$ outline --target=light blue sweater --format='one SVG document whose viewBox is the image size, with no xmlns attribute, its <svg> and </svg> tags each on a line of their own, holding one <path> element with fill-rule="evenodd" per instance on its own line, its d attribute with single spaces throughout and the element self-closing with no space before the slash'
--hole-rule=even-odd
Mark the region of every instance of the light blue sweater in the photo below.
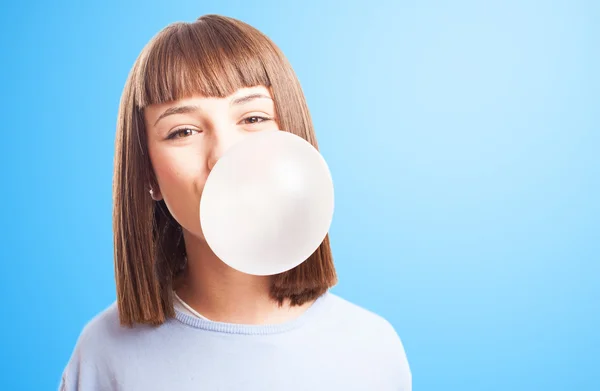
<svg viewBox="0 0 600 391">
<path fill-rule="evenodd" d="M 275 325 L 244 325 L 215 322 L 176 311 L 176 317 L 157 327 L 147 326 L 123 327 L 119 325 L 116 303 L 93 319 L 82 331 L 70 360 L 64 371 L 60 387 L 64 391 L 103 391 L 107 390 L 132 391 L 315 391 L 410 391 L 412 380 L 404 349 L 400 339 L 390 322 L 329 292 L 322 296 L 299 317 L 286 323 Z"/>
</svg>

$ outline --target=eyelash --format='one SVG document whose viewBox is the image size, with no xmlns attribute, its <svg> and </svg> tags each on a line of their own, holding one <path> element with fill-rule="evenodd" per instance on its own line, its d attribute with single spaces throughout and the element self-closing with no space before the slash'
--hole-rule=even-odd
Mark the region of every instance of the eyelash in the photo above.
<svg viewBox="0 0 600 391">
<path fill-rule="evenodd" d="M 263 123 L 263 122 L 273 120 L 273 118 L 260 116 L 251 116 L 243 119 L 242 121 L 246 121 L 250 119 L 258 119 L 259 121 L 251 123 L 245 123 L 248 125 L 253 125 Z M 185 128 L 181 128 L 173 131 L 167 138 L 168 139 L 173 139 L 178 138 L 177 136 L 185 131 L 191 131 L 202 132 L 198 130 L 186 127 Z M 181 137 L 184 138 L 186 137 Z"/>
</svg>

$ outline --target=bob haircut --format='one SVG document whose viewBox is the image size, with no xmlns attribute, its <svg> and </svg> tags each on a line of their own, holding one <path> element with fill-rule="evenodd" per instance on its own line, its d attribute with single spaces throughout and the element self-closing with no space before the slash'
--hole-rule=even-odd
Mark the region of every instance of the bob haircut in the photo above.
<svg viewBox="0 0 600 391">
<path fill-rule="evenodd" d="M 287 60 L 277 46 L 263 34 L 247 24 L 235 19 L 217 15 L 205 15 L 190 23 L 177 22 L 167 26 L 151 39 L 137 58 L 125 84 L 119 107 L 115 144 L 113 191 L 114 264 L 119 314 L 121 325 L 147 324 L 158 325 L 175 315 L 173 305 L 173 290 L 179 277 L 185 268 L 186 258 L 182 229 L 169 212 L 164 201 L 153 201 L 149 195 L 149 188 L 157 186 L 147 148 L 146 131 L 143 110 L 149 105 L 177 100 L 198 94 L 207 97 L 227 97 L 240 88 L 262 85 L 270 89 L 274 100 L 277 121 L 279 128 L 300 136 L 318 149 L 311 119 L 299 81 Z M 286 298 L 295 306 L 317 298 L 337 282 L 328 234 L 317 250 L 304 262 L 295 268 L 272 277 L 270 296 L 281 305 Z"/>
</svg>

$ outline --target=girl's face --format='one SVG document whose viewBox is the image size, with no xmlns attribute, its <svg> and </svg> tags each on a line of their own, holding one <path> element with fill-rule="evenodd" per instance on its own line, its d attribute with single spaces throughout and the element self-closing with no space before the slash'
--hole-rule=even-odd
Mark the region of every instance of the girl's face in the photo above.
<svg viewBox="0 0 600 391">
<path fill-rule="evenodd" d="M 253 132 L 278 129 L 275 117 L 274 103 L 269 90 L 261 86 L 250 88 L 242 88 L 226 98 L 208 98 L 197 96 L 166 103 L 147 106 L 144 113 L 146 125 L 149 155 L 159 187 L 153 190 L 153 199 L 158 200 L 163 199 L 172 215 L 182 227 L 198 238 L 203 238 L 200 226 L 199 213 L 200 198 L 208 175 L 219 158 L 234 144 Z"/>
</svg>

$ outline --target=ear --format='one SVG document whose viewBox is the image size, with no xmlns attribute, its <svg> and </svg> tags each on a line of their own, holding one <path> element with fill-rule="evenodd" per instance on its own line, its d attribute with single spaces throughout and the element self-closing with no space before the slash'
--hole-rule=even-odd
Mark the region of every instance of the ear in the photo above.
<svg viewBox="0 0 600 391">
<path fill-rule="evenodd" d="M 160 190 L 160 187 L 156 178 L 155 174 L 151 171 L 150 177 L 146 182 L 149 193 L 151 197 L 154 201 L 159 201 L 163 199 L 162 194 Z"/>
</svg>

